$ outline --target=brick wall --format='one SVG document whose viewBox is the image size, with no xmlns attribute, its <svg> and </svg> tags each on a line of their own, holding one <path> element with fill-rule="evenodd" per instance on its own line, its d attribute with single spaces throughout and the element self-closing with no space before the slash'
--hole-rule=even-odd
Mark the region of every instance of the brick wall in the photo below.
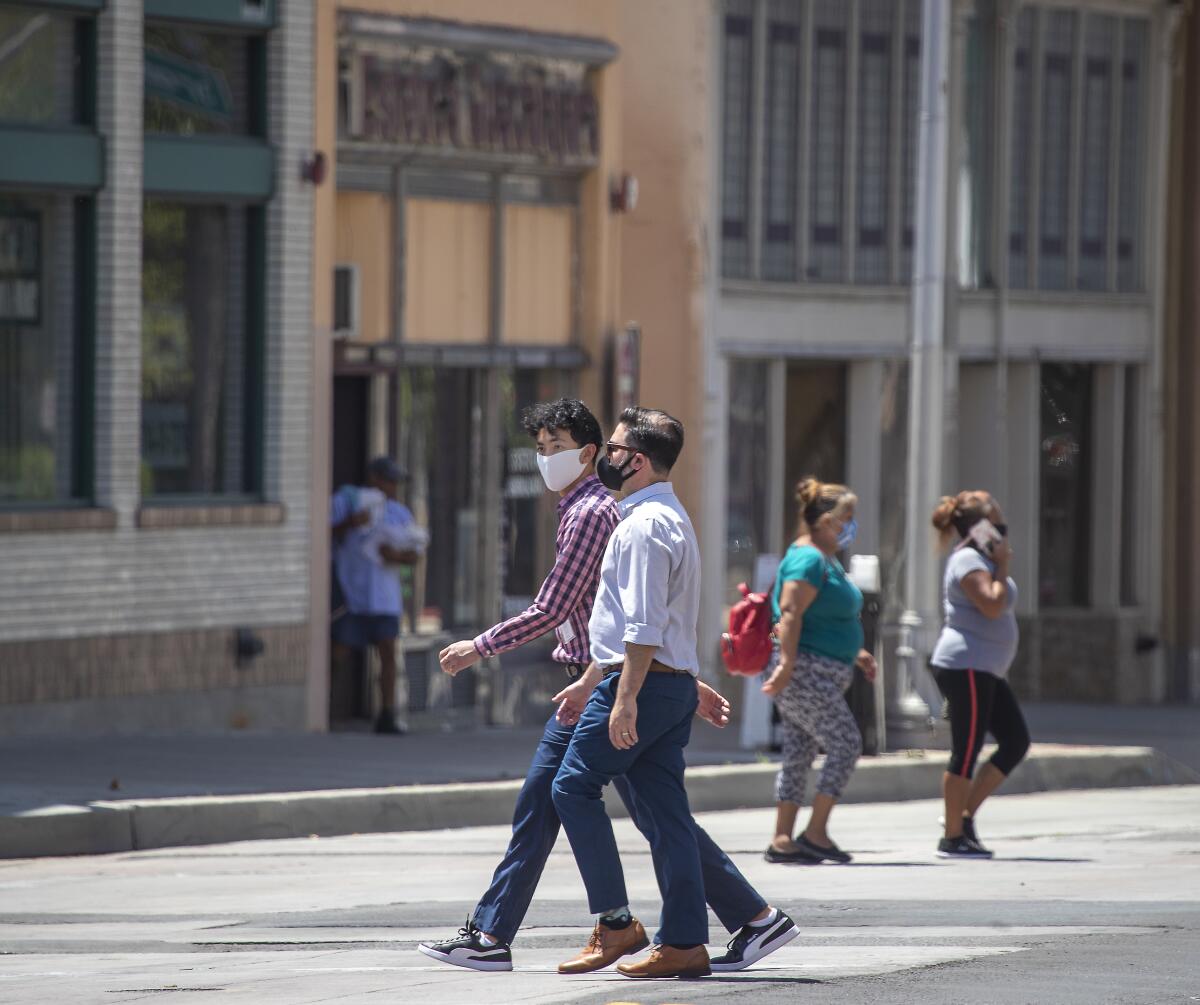
<svg viewBox="0 0 1200 1005">
<path fill-rule="evenodd" d="M 264 645 L 263 653 L 239 666 L 236 659 L 235 632 L 233 628 L 81 637 L 64 640 L 40 640 L 0 643 L 0 705 L 49 702 L 88 701 L 122 697 L 303 683 L 307 669 L 308 627 L 307 626 L 254 628 Z"/>
<path fill-rule="evenodd" d="M 309 403 L 311 399 L 311 187 L 299 177 L 300 162 L 311 153 L 313 127 L 312 0 L 292 0 L 278 5 L 279 24 L 269 38 L 270 141 L 277 153 L 276 193 L 268 208 L 267 375 L 264 489 L 267 502 L 280 504 L 283 517 L 265 526 L 139 526 L 143 29 L 143 0 L 111 0 L 98 19 L 98 127 L 106 142 L 105 187 L 97 194 L 96 412 L 95 416 L 96 504 L 111 511 L 89 529 L 62 530 L 51 520 L 41 530 L 15 529 L 0 536 L 0 643 L 224 628 L 240 624 L 279 626 L 307 623 L 309 583 Z M 22 667 L 3 659 L 4 673 L 23 673 Z"/>
</svg>

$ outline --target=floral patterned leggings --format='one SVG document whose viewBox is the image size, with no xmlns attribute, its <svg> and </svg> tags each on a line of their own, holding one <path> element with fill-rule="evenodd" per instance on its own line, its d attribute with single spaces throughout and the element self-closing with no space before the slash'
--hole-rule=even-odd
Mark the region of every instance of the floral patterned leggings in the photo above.
<svg viewBox="0 0 1200 1005">
<path fill-rule="evenodd" d="M 775 800 L 803 805 L 808 774 L 819 747 L 825 749 L 826 757 L 817 785 L 817 792 L 837 798 L 841 796 L 862 751 L 862 737 L 844 695 L 852 680 L 853 665 L 801 650 L 796 657 L 794 674 L 786 687 L 775 699 L 782 721 L 782 764 L 776 780 Z"/>
</svg>

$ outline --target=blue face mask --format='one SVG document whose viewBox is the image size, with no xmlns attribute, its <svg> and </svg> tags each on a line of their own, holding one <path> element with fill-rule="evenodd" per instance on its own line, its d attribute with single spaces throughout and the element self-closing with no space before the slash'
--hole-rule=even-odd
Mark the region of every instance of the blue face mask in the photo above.
<svg viewBox="0 0 1200 1005">
<path fill-rule="evenodd" d="M 858 527 L 856 519 L 852 519 L 844 524 L 842 529 L 838 536 L 837 541 L 839 548 L 844 549 L 850 546 L 854 541 L 856 537 Z"/>
</svg>

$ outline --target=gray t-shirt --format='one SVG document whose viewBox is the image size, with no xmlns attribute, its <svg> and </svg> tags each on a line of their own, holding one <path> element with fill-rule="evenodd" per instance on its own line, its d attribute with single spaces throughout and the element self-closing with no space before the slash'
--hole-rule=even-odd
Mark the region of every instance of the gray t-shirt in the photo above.
<svg viewBox="0 0 1200 1005">
<path fill-rule="evenodd" d="M 1011 577 L 1007 581 L 1007 605 L 1004 613 L 996 618 L 988 618 L 973 604 L 962 587 L 962 580 L 972 572 L 983 571 L 992 577 L 996 565 L 972 546 L 962 546 L 952 553 L 946 564 L 943 582 L 944 623 L 930 662 L 936 667 L 951 669 L 977 669 L 1002 677 L 1006 674 L 1016 654 L 1019 635 L 1014 609 L 1017 597 L 1017 586 Z"/>
</svg>

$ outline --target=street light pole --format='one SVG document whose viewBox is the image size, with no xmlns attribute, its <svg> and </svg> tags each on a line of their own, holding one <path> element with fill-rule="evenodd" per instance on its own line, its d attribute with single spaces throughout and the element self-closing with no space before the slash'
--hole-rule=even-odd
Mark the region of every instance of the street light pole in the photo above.
<svg viewBox="0 0 1200 1005">
<path fill-rule="evenodd" d="M 930 651 L 933 630 L 938 626 L 938 567 L 934 536 L 928 519 L 942 491 L 944 456 L 945 358 L 946 220 L 948 196 L 949 78 L 952 19 L 952 0 L 923 0 L 921 55 L 921 76 L 914 262 L 912 282 L 909 388 L 905 590 L 906 608 L 900 619 L 900 643 L 897 649 L 897 670 L 887 697 L 887 731 L 889 747 L 918 746 L 929 731 L 930 711 L 913 687 L 922 660 Z"/>
</svg>

